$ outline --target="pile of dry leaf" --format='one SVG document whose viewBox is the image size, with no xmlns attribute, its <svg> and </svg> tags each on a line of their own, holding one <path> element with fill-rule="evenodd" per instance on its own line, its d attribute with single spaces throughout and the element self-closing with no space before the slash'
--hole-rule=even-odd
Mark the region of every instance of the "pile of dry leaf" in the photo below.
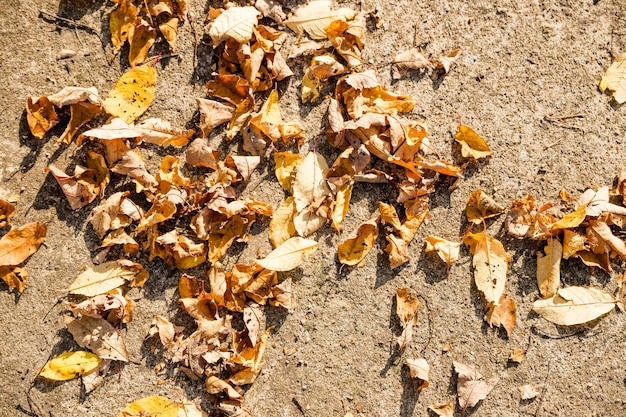
<svg viewBox="0 0 626 417">
<path fill-rule="evenodd" d="M 53 380 L 67 380 L 80 375 L 87 391 L 93 390 L 110 370 L 135 360 L 128 355 L 121 330 L 131 322 L 134 303 L 128 296 L 128 288 L 144 286 L 149 272 L 132 260 L 144 253 L 183 271 L 206 264 L 207 277 L 181 275 L 178 289 L 181 308 L 195 320 L 195 329 L 178 326 L 161 315 L 155 317 L 149 336 L 163 356 L 155 371 L 162 375 L 175 368 L 193 381 L 202 381 L 218 409 L 229 415 L 247 415 L 242 406 L 245 387 L 254 382 L 263 365 L 263 353 L 272 328 L 265 329 L 264 310 L 268 305 L 289 310 L 296 306 L 290 281 L 280 274 L 301 266 L 306 255 L 316 250 L 318 242 L 309 237 L 327 225 L 341 233 L 355 183 L 392 184 L 397 188 L 397 206 L 380 201 L 370 219 L 345 235 L 337 248 L 338 262 L 349 266 L 361 265 L 383 231 L 391 269 L 412 259 L 410 245 L 421 224 L 429 217 L 429 196 L 439 186 L 452 187 L 462 178 L 465 166 L 493 154 L 484 140 L 469 127 L 461 124 L 455 136 L 465 162 L 461 166 L 442 160 L 429 142 L 426 122 L 411 120 L 414 99 L 388 91 L 362 56 L 366 33 L 366 19 L 377 19 L 375 12 L 336 8 L 327 0 L 310 1 L 286 15 L 275 0 L 257 0 L 255 7 L 230 4 L 208 11 L 206 34 L 216 58 L 215 74 L 206 84 L 207 96 L 196 99 L 201 116 L 198 131 L 175 128 L 168 121 L 150 117 L 136 123 L 152 103 L 157 85 L 156 59 L 149 59 L 149 51 L 159 33 L 175 52 L 178 27 L 187 20 L 187 0 L 120 1 L 109 17 L 112 44 L 115 54 L 129 41 L 128 69 L 103 101 L 94 87 L 67 87 L 52 95 L 27 98 L 27 120 L 33 136 L 40 139 L 59 122 L 67 127 L 56 143 L 80 145 L 73 174 L 52 165 L 46 169 L 54 176 L 74 211 L 98 201 L 88 218 L 101 243 L 98 264 L 80 274 L 67 290 L 69 304 L 65 324 L 78 345 L 88 350 L 63 353 L 47 362 L 38 375 Z M 570 325 L 588 322 L 622 305 L 623 283 L 617 297 L 594 287 L 560 287 L 560 259 L 576 258 L 610 272 L 614 255 L 626 260 L 626 244 L 613 231 L 624 226 L 626 208 L 610 202 L 611 196 L 624 197 L 623 177 L 616 190 L 586 191 L 577 202 L 563 193 L 561 202 L 540 205 L 530 196 L 513 204 L 506 214 L 508 231 L 513 237 L 546 241 L 545 254 L 538 255 L 537 279 L 540 297 L 533 306 L 534 311 L 556 324 Z M 428 235 L 425 252 L 435 252 L 449 267 L 458 260 L 461 240 L 472 252 L 475 284 L 484 297 L 486 322 L 511 334 L 516 325 L 516 302 L 504 292 L 510 256 L 501 243 L 487 232 L 486 219 L 505 213 L 505 209 L 479 190 L 471 196 L 466 209 L 467 220 L 481 231 L 470 231 L 456 242 Z M 334 83 L 334 93 L 328 99 L 326 139 L 337 151 L 334 160 L 316 151 L 296 151 L 310 139 L 298 121 L 282 119 L 278 84 L 294 75 L 289 65 L 303 55 L 311 58 L 300 85 L 302 102 L 318 100 L 327 83 Z M 19 265 L 43 243 L 46 225 L 35 223 L 12 230 L 0 240 L 0 275 L 11 288 L 24 292 L 27 274 Z M 268 237 L 275 250 L 226 270 L 220 262 L 234 242 L 247 242 L 252 225 L 261 217 L 270 217 Z M 460 50 L 438 57 L 426 57 L 421 50 L 413 49 L 397 55 L 392 64 L 392 77 L 399 78 L 417 70 L 440 78 L 449 73 Z M 286 195 L 278 207 L 236 194 L 238 184 L 247 182 L 257 166 L 273 162 L 275 174 Z M 484 381 L 475 368 L 455 361 L 460 409 L 473 408 L 497 384 L 497 376 Z M 119 415 L 202 415 L 190 401 L 174 402 L 158 396 L 130 403 Z M 397 343 L 401 353 L 409 343 L 420 305 L 418 294 L 404 287 L 397 292 L 398 315 L 405 328 Z M 600 88 L 614 90 L 617 102 L 624 102 L 624 57 L 608 70 Z M 141 154 L 144 142 L 177 149 L 162 159 L 158 172 L 149 172 Z M 239 141 L 241 151 L 223 156 L 206 140 L 222 124 L 227 139 Z M 429 364 L 422 358 L 404 360 L 420 389 L 427 388 Z M 429 407 L 438 415 L 453 416 L 455 399 Z M 15 207 L 0 200 L 0 223 L 7 225 Z M 108 118 L 104 124 L 85 131 L 82 126 L 104 112 Z M 283 47 L 293 34 L 279 29 L 284 25 L 299 37 L 287 53 Z M 69 106 L 69 122 L 56 112 Z M 133 191 L 120 189 L 125 180 L 134 183 Z M 122 251 L 128 259 L 110 259 Z M 519 350 L 513 360 L 524 359 Z"/>
</svg>

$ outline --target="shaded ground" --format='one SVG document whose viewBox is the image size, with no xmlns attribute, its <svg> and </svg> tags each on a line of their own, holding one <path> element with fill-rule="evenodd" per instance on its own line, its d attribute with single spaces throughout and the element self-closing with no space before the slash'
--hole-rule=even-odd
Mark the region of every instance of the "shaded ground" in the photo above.
<svg viewBox="0 0 626 417">
<path fill-rule="evenodd" d="M 411 246 L 414 259 L 403 267 L 390 271 L 382 240 L 361 268 L 340 268 L 334 251 L 339 238 L 327 227 L 318 235 L 322 246 L 301 269 L 292 274 L 300 306 L 290 315 L 276 313 L 267 320 L 277 326 L 266 351 L 264 371 L 246 395 L 246 405 L 257 416 L 343 416 L 348 409 L 366 416 L 423 416 L 429 403 L 447 401 L 456 392 L 451 360 L 475 364 L 485 377 L 500 376 L 500 382 L 472 416 L 618 416 L 626 406 L 626 319 L 616 312 L 570 337 L 559 337 L 559 330 L 529 312 L 537 293 L 534 275 L 536 243 L 511 241 L 499 232 L 500 222 L 491 227 L 514 258 L 506 291 L 517 300 L 519 325 L 510 339 L 484 325 L 482 303 L 471 283 L 471 259 L 466 253 L 448 276 L 441 264 L 421 252 L 427 233 L 457 240 L 467 226 L 462 213 L 469 194 L 480 187 L 504 205 L 531 192 L 540 202 L 556 199 L 562 187 L 577 197 L 586 188 L 612 184 L 618 169 L 625 166 L 626 108 L 616 106 L 596 89 L 600 77 L 616 55 L 626 51 L 626 4 L 622 1 L 464 2 L 466 1 L 380 1 L 383 27 L 367 34 L 365 56 L 393 91 L 411 96 L 421 105 L 410 117 L 427 120 L 433 144 L 446 159 L 459 161 L 452 138 L 459 116 L 487 140 L 495 156 L 471 171 L 454 192 L 440 191 L 432 196 L 432 220 L 420 229 Z M 19 298 L 0 283 L 0 416 L 24 415 L 17 408 L 29 409 L 26 396 L 36 371 L 50 356 L 75 347 L 62 323 L 63 306 L 54 303 L 82 269 L 90 265 L 97 239 L 85 221 L 90 209 L 72 212 L 54 180 L 42 171 L 51 162 L 63 169 L 71 163 L 74 146 L 60 148 L 30 137 L 23 110 L 27 95 L 52 94 L 67 85 L 96 86 L 103 97 L 123 71 L 117 60 L 109 67 L 110 46 L 98 38 L 108 39 L 106 21 L 112 2 L 81 0 L 56 2 L 7 0 L 0 4 L 1 49 L 0 74 L 0 198 L 20 195 L 14 225 L 35 221 L 51 221 L 45 245 L 28 261 L 29 289 Z M 29 395 L 45 416 L 116 416 L 127 402 L 149 395 L 164 395 L 176 400 L 176 391 L 202 402 L 202 389 L 183 378 L 161 381 L 152 370 L 156 360 L 143 342 L 154 314 L 177 315 L 176 288 L 180 273 L 156 261 L 146 264 L 152 274 L 144 290 L 133 294 L 139 301 L 125 337 L 131 354 L 142 361 L 109 378 L 90 396 L 81 395 L 79 381 L 35 384 Z M 210 73 L 210 51 L 201 45 L 198 71 L 193 73 L 193 35 L 187 23 L 179 33 L 180 56 L 160 62 L 157 97 L 147 115 L 166 119 L 178 126 L 197 124 L 195 98 L 206 95 L 202 86 Z M 393 293 L 407 285 L 429 300 L 429 311 L 423 308 L 406 357 L 424 356 L 431 365 L 430 386 L 419 395 L 399 361 L 389 355 L 400 327 L 393 315 Z M 387 65 L 397 53 L 413 46 L 416 33 L 427 54 L 439 54 L 460 47 L 463 54 L 452 71 L 439 86 L 418 75 L 392 83 Z M 327 107 L 323 99 L 300 107 L 298 94 L 304 59 L 290 64 L 296 73 L 280 102 L 286 118 L 299 117 L 311 138 L 322 136 L 322 119 Z M 378 200 L 393 202 L 394 190 L 362 184 L 356 187 L 345 230 L 353 230 L 374 211 Z M 616 286 L 608 275 L 571 260 L 564 265 L 564 283 L 602 286 L 611 292 Z M 267 163 L 252 179 L 245 193 L 277 205 L 283 194 Z M 235 246 L 233 258 L 253 258 L 258 248 L 269 250 L 264 224 L 259 225 L 249 246 Z M 521 401 L 516 387 L 525 384 L 543 385 L 544 391 L 536 401 Z M 40 10 L 77 20 L 95 30 L 77 29 L 41 16 Z M 518 366 L 506 365 L 512 348 L 529 346 L 527 360 Z M 193 23 L 200 34 L 206 2 L 193 5 Z M 62 47 L 79 51 L 73 59 L 60 61 L 55 58 Z M 544 118 L 550 116 L 584 115 L 555 125 Z M 150 164 L 157 165 L 164 152 L 153 148 Z"/>
</svg>

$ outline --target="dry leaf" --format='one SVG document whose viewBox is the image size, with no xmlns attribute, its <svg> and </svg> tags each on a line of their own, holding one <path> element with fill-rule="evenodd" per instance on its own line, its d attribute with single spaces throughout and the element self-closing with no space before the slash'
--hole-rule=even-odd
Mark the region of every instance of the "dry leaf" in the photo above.
<svg viewBox="0 0 626 417">
<path fill-rule="evenodd" d="M 255 5 L 256 8 L 263 13 L 264 16 L 274 20 L 278 23 L 283 23 L 286 17 L 279 2 L 275 0 L 256 0 Z"/>
<path fill-rule="evenodd" d="M 76 351 L 74 352 L 65 352 L 49 360 L 38 373 L 38 375 L 47 379 L 57 381 L 61 381 L 70 380 L 79 375 L 85 375 L 90 373 L 98 368 L 102 360 L 96 355 L 90 352 L 84 351 Z"/>
<path fill-rule="evenodd" d="M 123 339 L 119 331 L 114 328 L 109 322 L 101 318 L 86 317 L 86 316 L 76 319 L 69 316 L 64 316 L 64 322 L 76 342 L 79 346 L 88 348 L 101 358 L 128 362 L 130 358 Z"/>
<path fill-rule="evenodd" d="M 129 34 L 135 24 L 138 14 L 137 8 L 132 3 L 130 0 L 122 0 L 117 8 L 109 14 L 109 26 L 111 37 L 111 42 L 116 52 L 120 50 L 123 45 L 128 39 Z"/>
<path fill-rule="evenodd" d="M 275 248 L 290 238 L 296 233 L 295 226 L 293 222 L 295 211 L 295 205 L 293 197 L 290 196 L 278 206 L 271 218 L 269 226 L 269 237 L 270 241 Z"/>
<path fill-rule="evenodd" d="M 128 198 L 129 192 L 118 192 L 111 195 L 108 199 L 104 201 L 98 206 L 94 208 L 89 219 L 97 235 L 102 239 L 109 230 L 113 230 L 125 227 L 129 225 L 134 221 L 139 221 L 144 215 L 143 210 Z"/>
<path fill-rule="evenodd" d="M 339 261 L 343 264 L 352 266 L 357 265 L 362 266 L 365 257 L 373 247 L 378 235 L 378 218 L 367 221 L 363 223 L 347 237 L 347 239 L 338 245 L 337 252 Z"/>
<path fill-rule="evenodd" d="M 434 412 L 437 416 L 444 417 L 454 417 L 454 410 L 455 408 L 454 403 L 455 399 L 453 398 L 446 403 L 436 403 L 429 406 L 428 409 Z"/>
<path fill-rule="evenodd" d="M 455 242 L 449 241 L 445 239 L 430 235 L 426 237 L 426 246 L 424 250 L 426 252 L 436 252 L 440 259 L 442 260 L 449 266 L 458 261 L 460 248 L 460 242 Z"/>
<path fill-rule="evenodd" d="M 206 167 L 216 170 L 218 169 L 218 161 L 220 156 L 218 151 L 211 148 L 208 142 L 205 138 L 196 138 L 187 149 L 185 155 L 185 162 L 190 165 Z"/>
<path fill-rule="evenodd" d="M 506 210 L 480 189 L 472 193 L 469 198 L 465 209 L 467 220 L 476 224 L 481 223 L 484 219 L 496 216 L 504 212 Z"/>
<path fill-rule="evenodd" d="M 315 241 L 298 237 L 292 237 L 284 242 L 262 259 L 257 259 L 255 263 L 266 269 L 274 271 L 289 271 L 296 268 L 302 264 L 304 260 L 304 256 L 314 252 L 319 244 Z"/>
<path fill-rule="evenodd" d="M 313 39 L 323 39 L 327 38 L 326 27 L 335 20 L 349 20 L 354 18 L 356 14 L 352 9 L 346 8 L 342 8 L 338 10 L 331 10 L 331 0 L 314 0 L 298 8 L 284 23 L 287 26 L 297 34 L 300 35 L 305 32 Z"/>
<path fill-rule="evenodd" d="M 126 175 L 137 182 L 137 192 L 144 188 L 151 189 L 158 187 L 158 183 L 154 177 L 147 171 L 143 158 L 138 149 L 132 149 L 125 152 L 122 157 L 111 169 L 111 171 L 119 174 Z"/>
<path fill-rule="evenodd" d="M 409 288 L 399 288 L 396 293 L 396 312 L 403 326 L 403 331 L 398 340 L 399 351 L 402 353 L 412 338 L 412 328 L 417 322 L 417 313 L 422 304 L 418 299 L 417 293 Z"/>
<path fill-rule="evenodd" d="M 426 68 L 430 65 L 430 61 L 416 48 L 412 48 L 412 49 L 402 52 L 396 55 L 393 61 L 392 68 L 392 79 L 399 79 L 407 75 L 410 70 L 418 70 Z"/>
<path fill-rule="evenodd" d="M 37 139 L 43 139 L 46 133 L 56 125 L 59 121 L 59 119 L 53 105 L 48 98 L 44 96 L 35 99 L 29 95 L 26 106 L 27 120 L 31 132 Z"/>
<path fill-rule="evenodd" d="M 127 260 L 121 259 L 119 260 L 106 262 L 95 266 L 81 273 L 68 288 L 68 293 L 83 295 L 89 297 L 105 293 L 125 284 L 132 286 L 142 286 L 149 277 L 148 273 L 140 264 Z"/>
<path fill-rule="evenodd" d="M 169 47 L 171 51 L 176 51 L 176 46 L 178 30 L 179 19 L 175 17 L 170 17 L 167 21 L 159 25 L 159 29 L 165 39 L 168 43 Z"/>
<path fill-rule="evenodd" d="M 601 79 L 599 86 L 600 91 L 603 92 L 607 89 L 613 92 L 613 99 L 619 104 L 626 102 L 626 52 L 618 57 L 609 67 Z"/>
<path fill-rule="evenodd" d="M 613 234 L 609 226 L 605 222 L 599 221 L 590 221 L 591 228 L 610 246 L 612 250 L 616 252 L 622 259 L 626 259 L 626 243 L 622 240 Z"/>
<path fill-rule="evenodd" d="M 154 66 L 148 64 L 131 68 L 120 77 L 115 86 L 110 92 L 104 103 L 105 110 L 110 114 L 121 119 L 127 123 L 132 123 L 147 110 L 154 98 L 156 88 L 157 72 Z"/>
<path fill-rule="evenodd" d="M 500 298 L 499 302 L 497 305 L 493 303 L 488 303 L 484 319 L 492 327 L 504 327 L 507 333 L 507 337 L 510 337 L 512 332 L 516 326 L 517 322 L 516 309 L 516 305 L 515 300 L 511 299 L 504 293 Z"/>
<path fill-rule="evenodd" d="M 499 377 L 493 377 L 487 380 L 482 380 L 482 375 L 472 366 L 470 366 L 454 361 L 455 372 L 458 374 L 457 391 L 459 406 L 463 409 L 471 408 L 475 407 L 478 402 L 486 398 L 499 380 Z"/>
<path fill-rule="evenodd" d="M 615 300 L 612 295 L 595 288 L 573 286 L 559 289 L 553 297 L 548 299 L 537 300 L 533 305 L 533 311 L 550 321 L 559 325 L 574 325 L 586 323 L 596 319 L 610 312 L 615 306 Z"/>
<path fill-rule="evenodd" d="M 225 164 L 228 168 L 236 170 L 244 181 L 249 181 L 250 178 L 253 172 L 258 166 L 260 164 L 261 160 L 260 156 L 248 156 L 228 155 L 225 160 Z"/>
<path fill-rule="evenodd" d="M 455 135 L 455 140 L 461 144 L 461 152 L 463 157 L 467 158 L 471 157 L 477 159 L 485 158 L 492 155 L 491 150 L 482 137 L 481 137 L 473 130 L 469 126 L 459 125 L 457 129 L 458 129 Z"/>
<path fill-rule="evenodd" d="M 97 170 L 86 168 L 79 165 L 75 167 L 74 175 L 70 176 L 66 174 L 61 170 L 51 165 L 47 168 L 44 171 L 52 174 L 60 186 L 68 201 L 72 209 L 76 210 L 90 203 L 99 195 L 104 191 L 104 188 L 109 181 L 109 175 L 103 160 L 99 165 L 103 168 L 102 173 Z"/>
<path fill-rule="evenodd" d="M 294 179 L 292 182 L 293 194 L 297 213 L 301 212 L 307 207 L 312 204 L 320 201 L 330 194 L 330 189 L 327 184 L 325 178 L 329 168 L 325 159 L 322 155 L 316 152 L 309 152 L 303 161 L 297 168 Z"/>
<path fill-rule="evenodd" d="M 528 385 L 519 386 L 518 388 L 522 400 L 527 400 L 532 399 L 539 395 L 539 391 L 534 387 L 531 385 L 526 384 Z"/>
<path fill-rule="evenodd" d="M 448 73 L 455 62 L 458 58 L 461 49 L 456 49 L 444 56 L 439 57 L 432 62 L 435 64 L 436 69 L 442 71 L 444 75 Z"/>
<path fill-rule="evenodd" d="M 253 33 L 253 29 L 258 23 L 258 18 L 261 14 L 258 10 L 251 6 L 241 7 L 234 6 L 222 12 L 210 25 L 208 33 L 212 40 L 214 48 L 227 39 L 231 39 L 241 44 L 250 41 Z"/>
<path fill-rule="evenodd" d="M 130 27 L 128 38 L 130 45 L 130 47 L 128 59 L 131 67 L 135 67 L 143 63 L 148 57 L 149 51 L 156 39 L 156 30 L 146 21 L 139 17 L 137 17 L 135 24 Z"/>
<path fill-rule="evenodd" d="M 256 345 L 259 339 L 259 333 L 262 325 L 265 321 L 265 312 L 263 307 L 256 303 L 252 302 L 248 302 L 244 308 L 243 314 L 243 318 L 244 324 L 248 332 L 248 335 L 253 345 Z"/>
<path fill-rule="evenodd" d="M 421 358 L 419 359 L 406 359 L 405 362 L 410 372 L 410 376 L 418 383 L 417 390 L 420 391 L 425 388 L 429 386 L 429 374 L 430 368 L 425 358 Z"/>
<path fill-rule="evenodd" d="M 514 348 L 513 351 L 509 357 L 510 362 L 520 363 L 525 359 L 527 351 L 526 349 Z"/>
<path fill-rule="evenodd" d="M 281 185 L 287 192 L 292 193 L 292 180 L 295 169 L 305 160 L 300 155 L 287 152 L 274 152 L 275 169 L 275 173 L 278 180 Z"/>
<path fill-rule="evenodd" d="M 12 289 L 14 289 L 21 293 L 27 288 L 25 282 L 28 277 L 28 273 L 23 269 L 18 267 L 12 266 L 0 266 L 0 278 Z"/>
<path fill-rule="evenodd" d="M 140 133 L 143 141 L 165 147 L 166 146 L 171 146 L 180 147 L 186 145 L 194 132 L 193 130 L 177 130 L 173 129 L 170 123 L 161 119 L 155 118 L 150 118 L 135 126 L 134 130 Z"/>
<path fill-rule="evenodd" d="M 183 409 L 177 404 L 163 397 L 157 396 L 152 396 L 129 403 L 120 413 L 118 417 L 142 417 L 146 416 L 163 417 L 181 417 L 185 415 Z"/>
<path fill-rule="evenodd" d="M 474 277 L 477 288 L 483 293 L 487 302 L 498 304 L 501 297 L 504 291 L 506 280 L 506 275 L 510 259 L 510 255 L 505 250 L 500 242 L 483 232 L 479 233 L 469 233 L 464 236 L 463 243 L 469 246 L 473 256 Z"/>
<path fill-rule="evenodd" d="M 235 108 L 232 104 L 219 102 L 214 100 L 197 98 L 196 101 L 200 111 L 200 128 L 204 137 L 208 136 L 212 132 L 214 128 L 232 119 Z"/>
<path fill-rule="evenodd" d="M 0 266 L 15 266 L 20 264 L 37 251 L 46 236 L 47 230 L 47 225 L 37 222 L 33 222 L 11 230 L 0 239 Z"/>
<path fill-rule="evenodd" d="M 514 200 L 509 211 L 508 209 L 506 220 L 507 232 L 511 235 L 517 238 L 522 238 L 528 236 L 532 236 L 533 231 L 536 220 L 536 199 L 530 195 L 528 195 L 520 200 Z"/>
<path fill-rule="evenodd" d="M 566 215 L 558 221 L 550 226 L 550 230 L 569 229 L 574 228 L 580 225 L 584 220 L 587 214 L 587 210 L 586 207 L 581 205 L 573 212 Z"/>
<path fill-rule="evenodd" d="M 556 292 L 560 284 L 560 265 L 563 254 L 563 247 L 558 238 L 548 238 L 544 256 L 541 252 L 537 252 L 537 282 L 541 296 L 544 298 L 552 297 Z"/>
</svg>

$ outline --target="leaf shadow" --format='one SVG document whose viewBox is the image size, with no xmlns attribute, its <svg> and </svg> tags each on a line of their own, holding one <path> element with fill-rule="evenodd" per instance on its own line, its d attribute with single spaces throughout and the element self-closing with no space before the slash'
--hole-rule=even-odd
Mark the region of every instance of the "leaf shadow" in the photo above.
<svg viewBox="0 0 626 417">
<path fill-rule="evenodd" d="M 419 400 L 420 392 L 417 390 L 416 383 L 410 375 L 410 370 L 406 365 L 402 365 L 401 372 L 400 372 L 403 391 L 400 400 L 400 417 L 411 417 Z"/>
<path fill-rule="evenodd" d="M 104 0 L 60 0 L 58 5 L 57 12 L 58 16 L 70 19 L 77 20 L 100 9 L 105 2 Z M 72 24 L 67 24 L 67 26 L 73 28 Z"/>
</svg>

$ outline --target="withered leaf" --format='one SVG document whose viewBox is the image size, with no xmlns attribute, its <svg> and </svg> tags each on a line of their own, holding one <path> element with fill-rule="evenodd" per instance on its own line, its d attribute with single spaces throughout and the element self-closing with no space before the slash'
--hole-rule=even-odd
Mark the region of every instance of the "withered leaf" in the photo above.
<svg viewBox="0 0 626 417">
<path fill-rule="evenodd" d="M 517 323 L 516 308 L 515 300 L 511 299 L 505 293 L 500 297 L 499 304 L 491 303 L 491 302 L 487 304 L 487 311 L 485 314 L 485 321 L 492 327 L 504 327 L 509 338 Z"/>
<path fill-rule="evenodd" d="M 143 141 L 165 147 L 166 146 L 171 146 L 180 147 L 186 145 L 194 132 L 193 130 L 179 130 L 173 129 L 170 123 L 161 119 L 155 118 L 150 118 L 135 126 L 134 130 L 140 133 Z"/>
<path fill-rule="evenodd" d="M 463 243 L 469 246 L 473 256 L 474 277 L 477 288 L 483 293 L 487 301 L 498 305 L 504 291 L 506 280 L 506 274 L 510 260 L 510 256 L 499 241 L 483 232 L 480 233 L 469 233 L 464 236 Z"/>
<path fill-rule="evenodd" d="M 519 386 L 518 389 L 520 393 L 520 396 L 522 400 L 527 400 L 532 399 L 539 395 L 539 391 L 534 387 L 532 385 L 526 384 L 528 385 Z"/>
<path fill-rule="evenodd" d="M 412 48 L 412 49 L 402 52 L 396 55 L 393 61 L 392 68 L 392 77 L 395 79 L 399 79 L 407 75 L 409 70 L 418 70 L 426 68 L 430 65 L 430 61 L 416 48 Z"/>
<path fill-rule="evenodd" d="M 459 257 L 460 246 L 460 242 L 455 242 L 449 241 L 445 239 L 430 235 L 426 237 L 426 246 L 424 250 L 426 252 L 436 252 L 440 259 L 442 260 L 449 266 L 456 262 Z"/>
<path fill-rule="evenodd" d="M 493 377 L 487 380 L 483 380 L 481 374 L 472 366 L 466 365 L 455 361 L 453 362 L 455 371 L 458 375 L 457 390 L 459 405 L 462 409 L 471 408 L 475 407 L 478 402 L 486 398 L 499 380 L 499 377 Z"/>
<path fill-rule="evenodd" d="M 586 323 L 606 314 L 615 308 L 615 298 L 610 294 L 598 289 L 590 287 L 581 287 L 573 286 L 559 289 L 555 295 L 551 298 L 538 300 L 533 304 L 533 310 L 546 319 L 558 325 L 573 325 Z"/>
<path fill-rule="evenodd" d="M 289 271 L 296 268 L 301 265 L 304 260 L 304 256 L 314 252 L 319 244 L 315 241 L 298 237 L 292 237 L 281 244 L 264 258 L 255 261 L 256 264 L 273 271 Z"/>
<path fill-rule="evenodd" d="M 11 230 L 0 239 L 0 266 L 15 266 L 20 264 L 37 251 L 46 236 L 47 230 L 47 225 L 37 222 L 33 222 Z"/>
<path fill-rule="evenodd" d="M 444 417 L 453 417 L 455 408 L 454 403 L 455 399 L 453 398 L 446 403 L 436 403 L 429 406 L 428 409 L 435 413 L 437 416 Z"/>
<path fill-rule="evenodd" d="M 553 230 L 565 229 L 569 229 L 574 228 L 580 225 L 584 220 L 587 214 L 587 210 L 586 207 L 581 205 L 575 211 L 568 214 L 563 217 L 558 221 L 552 224 L 550 229 Z"/>
<path fill-rule="evenodd" d="M 114 87 L 110 92 L 104 103 L 105 110 L 110 114 L 121 119 L 127 123 L 132 123 L 147 110 L 154 98 L 156 88 L 157 72 L 154 66 L 148 64 L 131 68 L 121 76 Z"/>
<path fill-rule="evenodd" d="M 53 105 L 48 98 L 44 96 L 36 98 L 29 96 L 27 100 L 26 108 L 27 120 L 31 132 L 37 139 L 42 139 L 48 131 L 58 124 L 59 120 Z"/>
<path fill-rule="evenodd" d="M 208 99 L 197 98 L 196 101 L 200 111 L 200 128 L 204 137 L 208 136 L 212 132 L 214 128 L 226 122 L 230 121 L 235 110 L 235 106 L 231 104 Z"/>
<path fill-rule="evenodd" d="M 105 293 L 118 287 L 125 284 L 132 286 L 142 286 L 148 278 L 149 274 L 140 264 L 124 259 L 106 262 L 95 266 L 81 273 L 68 288 L 69 294 L 78 294 L 90 297 Z"/>
<path fill-rule="evenodd" d="M 459 125 L 457 129 L 458 129 L 455 135 L 455 140 L 461 144 L 461 153 L 464 158 L 473 157 L 471 158 L 479 159 L 487 157 L 492 155 L 491 150 L 482 137 L 481 137 L 472 129 L 468 126 L 463 125 Z"/>
<path fill-rule="evenodd" d="M 526 356 L 527 350 L 518 348 L 514 348 L 510 356 L 509 355 L 509 359 L 511 362 L 520 363 L 524 360 Z"/>
<path fill-rule="evenodd" d="M 12 289 L 14 289 L 21 293 L 27 288 L 25 282 L 28 277 L 27 271 L 21 268 L 14 266 L 0 266 L 0 278 Z"/>
<path fill-rule="evenodd" d="M 417 313 L 422 304 L 418 299 L 417 293 L 409 288 L 399 288 L 396 293 L 396 312 L 402 324 L 403 328 L 402 334 L 399 336 L 398 341 L 399 351 L 402 353 L 412 338 L 412 328 L 417 322 Z"/>
<path fill-rule="evenodd" d="M 336 10 L 331 10 L 331 0 L 314 0 L 298 8 L 284 23 L 286 25 L 297 34 L 300 35 L 305 32 L 313 39 L 324 39 L 327 37 L 326 28 L 330 23 L 336 20 L 348 20 L 353 19 L 356 14 L 352 9 L 347 8 L 343 8 Z"/>
<path fill-rule="evenodd" d="M 137 17 L 134 24 L 130 26 L 128 38 L 130 45 L 130 47 L 128 59 L 131 67 L 135 67 L 143 63 L 147 59 L 149 51 L 156 39 L 156 30 L 146 21 L 139 17 Z"/>
<path fill-rule="evenodd" d="M 505 211 L 504 207 L 495 202 L 492 198 L 479 189 L 470 195 L 465 209 L 467 220 L 476 224 L 481 223 L 484 219 L 496 216 L 504 212 Z"/>
<path fill-rule="evenodd" d="M 250 41 L 253 33 L 253 28 L 257 25 L 258 19 L 261 14 L 258 10 L 251 6 L 241 7 L 233 6 L 221 13 L 210 25 L 208 33 L 212 40 L 213 45 L 216 46 L 228 39 L 232 39 L 241 44 Z"/>
<path fill-rule="evenodd" d="M 612 63 L 606 71 L 601 80 L 599 86 L 600 91 L 604 92 L 607 89 L 613 92 L 613 99 L 619 104 L 626 102 L 626 53 L 623 53 Z"/>
<path fill-rule="evenodd" d="M 537 252 L 537 282 L 541 296 L 544 298 L 552 297 L 556 292 L 560 284 L 560 265 L 563 254 L 563 247 L 558 238 L 549 238 L 545 247 L 545 256 L 541 252 Z"/>
<path fill-rule="evenodd" d="M 130 358 L 123 339 L 121 335 L 109 322 L 104 319 L 84 316 L 78 319 L 68 316 L 64 316 L 64 322 L 76 342 L 79 346 L 88 348 L 101 358 L 128 362 Z"/>
<path fill-rule="evenodd" d="M 197 138 L 189 146 L 185 154 L 185 162 L 190 165 L 206 167 L 216 170 L 218 169 L 219 152 L 217 150 L 213 150 L 209 145 L 208 141 L 204 138 Z"/>
<path fill-rule="evenodd" d="M 282 7 L 278 1 L 274 0 L 256 0 L 255 5 L 256 8 L 263 13 L 264 16 L 272 19 L 278 23 L 281 23 L 285 20 L 286 16 L 282 9 Z"/>
<path fill-rule="evenodd" d="M 323 199 L 330 194 L 330 189 L 327 184 L 325 178 L 329 168 L 325 159 L 322 155 L 316 152 L 309 152 L 303 161 L 297 168 L 294 179 L 292 182 L 293 194 L 297 212 L 300 212 L 310 205 Z"/>
<path fill-rule="evenodd" d="M 137 8 L 132 3 L 130 0 L 121 0 L 119 5 L 109 16 L 109 27 L 111 35 L 111 42 L 116 51 L 119 51 L 124 43 L 128 40 L 129 33 L 134 25 L 138 14 Z"/>
<path fill-rule="evenodd" d="M 362 265 L 363 262 L 366 255 L 371 251 L 378 236 L 378 218 L 367 221 L 363 223 L 347 237 L 347 239 L 338 245 L 337 250 L 338 258 L 341 263 L 347 265 Z"/>
<path fill-rule="evenodd" d="M 442 71 L 444 75 L 448 73 L 457 59 L 461 50 L 459 49 L 455 49 L 446 55 L 436 58 L 433 62 L 436 68 Z"/>
<path fill-rule="evenodd" d="M 293 221 L 295 210 L 295 205 L 293 197 L 291 196 L 284 201 L 278 207 L 271 218 L 269 228 L 269 237 L 270 241 L 275 248 L 293 236 L 296 232 Z"/>
<path fill-rule="evenodd" d="M 418 359 L 406 359 L 405 362 L 410 371 L 410 375 L 417 383 L 417 390 L 420 391 L 425 388 L 429 386 L 429 377 L 430 367 L 427 362 L 423 357 Z"/>
</svg>

